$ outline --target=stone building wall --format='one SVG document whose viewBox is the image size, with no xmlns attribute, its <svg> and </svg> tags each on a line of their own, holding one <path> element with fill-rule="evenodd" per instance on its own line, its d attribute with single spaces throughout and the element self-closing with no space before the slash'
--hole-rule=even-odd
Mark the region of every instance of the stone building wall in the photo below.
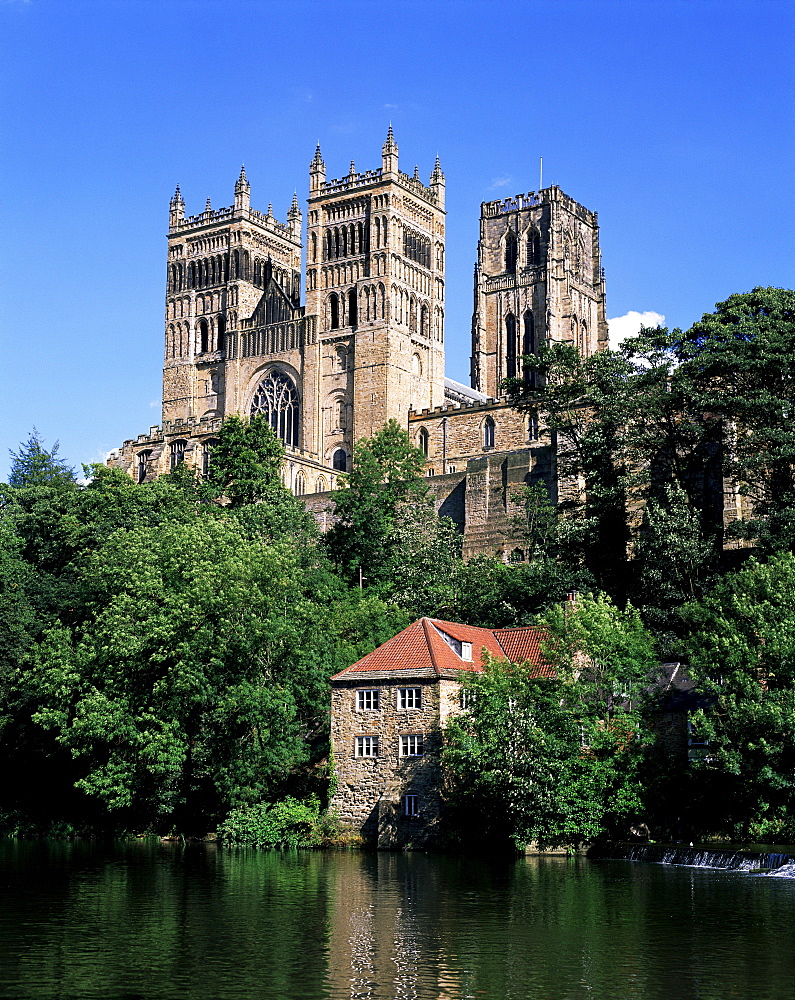
<svg viewBox="0 0 795 1000">
<path fill-rule="evenodd" d="M 337 790 L 330 804 L 346 828 L 360 833 L 364 840 L 381 847 L 426 846 L 438 837 L 441 812 L 440 779 L 441 724 L 459 707 L 460 685 L 456 679 L 410 675 L 403 678 L 361 675 L 332 681 L 331 738 L 335 751 Z M 422 707 L 418 709 L 398 709 L 398 689 L 418 686 L 422 691 Z M 400 735 L 422 735 L 424 753 L 417 757 L 400 757 Z M 356 736 L 378 736 L 379 752 L 377 757 L 356 757 Z M 379 709 L 356 710 L 357 690 L 379 690 Z M 408 794 L 419 796 L 419 816 L 405 816 L 403 797 Z"/>
</svg>

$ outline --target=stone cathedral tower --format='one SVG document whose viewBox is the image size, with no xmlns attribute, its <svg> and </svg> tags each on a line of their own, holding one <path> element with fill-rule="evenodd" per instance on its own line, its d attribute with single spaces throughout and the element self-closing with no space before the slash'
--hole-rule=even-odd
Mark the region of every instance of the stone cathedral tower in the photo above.
<svg viewBox="0 0 795 1000">
<path fill-rule="evenodd" d="M 482 204 L 481 211 L 472 329 L 471 386 L 491 397 L 498 396 L 500 383 L 506 378 L 521 375 L 521 355 L 534 353 L 540 345 L 556 342 L 573 344 L 585 356 L 607 347 L 608 335 L 605 307 L 605 290 L 600 255 L 597 214 L 589 211 L 554 186 L 534 193 Z"/>
<path fill-rule="evenodd" d="M 252 316 L 263 298 L 277 298 L 275 312 L 282 318 L 297 312 L 300 297 L 302 216 L 295 197 L 285 225 L 274 218 L 270 205 L 265 215 L 250 206 L 250 187 L 243 168 L 235 185 L 233 207 L 213 211 L 208 198 L 204 213 L 186 218 L 179 187 L 170 202 L 162 413 L 164 423 L 240 412 L 240 366 L 233 363 L 242 354 L 233 335 Z"/>
<path fill-rule="evenodd" d="M 373 435 L 392 417 L 405 426 L 409 410 L 442 405 L 444 396 L 444 178 L 437 159 L 428 187 L 420 181 L 417 169 L 411 177 L 398 169 L 398 147 L 390 127 L 383 147 L 381 169 L 358 173 L 352 161 L 347 176 L 327 181 L 319 146 L 310 168 L 310 192 L 308 204 L 306 312 L 316 316 L 323 357 L 318 408 L 321 424 L 317 450 L 326 458 L 331 456 L 335 467 L 343 467 L 337 453 L 350 452 L 356 440 Z"/>
</svg>

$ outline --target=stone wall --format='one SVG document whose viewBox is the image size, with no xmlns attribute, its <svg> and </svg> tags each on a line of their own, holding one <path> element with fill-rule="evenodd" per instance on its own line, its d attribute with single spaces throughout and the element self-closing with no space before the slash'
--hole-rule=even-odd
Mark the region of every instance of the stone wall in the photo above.
<svg viewBox="0 0 795 1000">
<path fill-rule="evenodd" d="M 361 835 L 366 842 L 385 848 L 408 846 L 426 846 L 439 838 L 442 807 L 441 798 L 441 724 L 458 707 L 460 686 L 456 680 L 433 677 L 370 678 L 360 675 L 332 681 L 331 737 L 336 767 L 337 789 L 330 805 L 337 813 L 345 827 Z M 398 689 L 419 686 L 422 691 L 422 707 L 418 709 L 398 709 Z M 400 735 L 422 735 L 424 753 L 417 757 L 400 757 Z M 355 757 L 356 736 L 377 736 L 379 741 L 378 757 Z M 356 710 L 356 691 L 379 690 L 379 708 L 375 710 Z M 408 794 L 419 796 L 419 816 L 405 816 L 403 797 Z"/>
</svg>

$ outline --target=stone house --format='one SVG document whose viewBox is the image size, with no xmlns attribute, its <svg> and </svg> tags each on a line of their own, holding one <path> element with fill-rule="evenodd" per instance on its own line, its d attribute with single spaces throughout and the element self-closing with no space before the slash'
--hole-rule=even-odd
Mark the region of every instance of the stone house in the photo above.
<svg viewBox="0 0 795 1000">
<path fill-rule="evenodd" d="M 432 846 L 439 839 L 443 817 L 441 753 L 442 727 L 449 717 L 461 709 L 463 674 L 482 671 L 487 656 L 502 660 L 531 663 L 541 675 L 551 675 L 552 669 L 542 660 L 540 631 L 531 626 L 486 629 L 424 617 L 331 679 L 331 741 L 336 768 L 337 787 L 330 804 L 348 831 L 358 833 L 365 842 L 385 849 Z"/>
</svg>

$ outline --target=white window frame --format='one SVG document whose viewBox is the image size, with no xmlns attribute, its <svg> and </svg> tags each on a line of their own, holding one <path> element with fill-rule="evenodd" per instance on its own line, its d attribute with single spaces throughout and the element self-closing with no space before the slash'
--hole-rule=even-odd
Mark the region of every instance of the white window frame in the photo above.
<svg viewBox="0 0 795 1000">
<path fill-rule="evenodd" d="M 367 689 L 357 689 L 356 694 L 356 711 L 377 711 L 380 707 L 380 688 L 369 688 Z M 366 704 L 369 700 L 370 704 Z"/>
<path fill-rule="evenodd" d="M 406 687 L 397 689 L 397 706 L 399 710 L 422 710 L 422 687 Z"/>
<path fill-rule="evenodd" d="M 419 795 L 413 794 L 407 794 L 403 796 L 403 816 L 417 818 L 420 814 L 420 806 Z"/>
<path fill-rule="evenodd" d="M 418 757 L 424 755 L 424 734 L 402 734 L 399 738 L 399 757 Z"/>
<path fill-rule="evenodd" d="M 379 737 L 376 735 L 360 735 L 355 737 L 354 752 L 356 758 L 375 758 L 379 756 Z"/>
</svg>

